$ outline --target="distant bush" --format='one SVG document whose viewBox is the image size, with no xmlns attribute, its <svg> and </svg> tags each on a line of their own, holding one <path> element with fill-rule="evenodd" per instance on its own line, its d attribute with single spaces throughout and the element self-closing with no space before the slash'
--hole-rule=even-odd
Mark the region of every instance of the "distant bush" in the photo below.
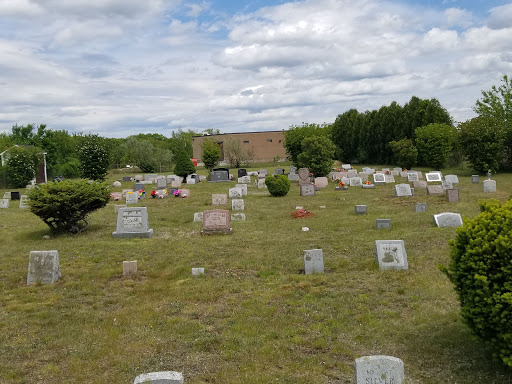
<svg viewBox="0 0 512 384">
<path fill-rule="evenodd" d="M 185 178 L 190 174 L 194 173 L 195 172 L 195 168 L 187 153 L 184 151 L 180 151 L 176 157 L 176 165 L 174 169 L 174 173 L 178 176 Z"/>
<path fill-rule="evenodd" d="M 36 169 L 38 161 L 38 154 L 39 150 L 33 147 L 13 147 L 8 150 L 8 157 L 6 170 L 9 181 L 9 184 L 13 185 L 16 188 L 24 188 L 36 177 Z"/>
<path fill-rule="evenodd" d="M 327 174 L 331 171 L 335 152 L 335 147 L 331 140 L 327 137 L 321 136 L 313 136 L 307 137 L 302 141 L 302 153 L 299 154 L 297 158 L 297 163 L 299 167 L 306 167 L 317 177 L 327 176 Z"/>
<path fill-rule="evenodd" d="M 81 142 L 78 148 L 78 155 L 81 165 L 81 169 L 82 177 L 85 178 L 95 180 L 104 180 L 108 172 L 110 161 L 110 148 L 106 139 L 97 135 L 88 135 L 81 138 Z"/>
<path fill-rule="evenodd" d="M 394 158 L 394 163 L 401 167 L 410 169 L 417 164 L 418 152 L 411 139 L 405 138 L 398 141 L 393 141 L 389 142 L 390 147 L 393 152 Z"/>
<path fill-rule="evenodd" d="M 51 173 L 53 177 L 58 176 L 62 176 L 66 178 L 77 178 L 81 176 L 80 169 L 80 163 L 78 159 L 74 159 L 64 164 L 58 164 L 54 166 Z"/>
<path fill-rule="evenodd" d="M 462 317 L 476 335 L 493 349 L 495 356 L 499 357 L 507 366 L 512 366 L 512 200 L 504 204 L 495 200 L 480 203 L 481 213 L 474 219 L 465 221 L 463 228 L 458 229 L 456 238 L 451 245 L 451 261 L 449 267 L 440 267 L 454 285 L 461 304 Z"/>
<path fill-rule="evenodd" d="M 61 232 L 80 233 L 88 227 L 87 216 L 92 212 L 103 207 L 108 203 L 110 196 L 110 192 L 106 183 L 94 182 L 90 183 L 85 180 L 75 181 L 51 182 L 37 187 L 29 192 L 29 198 L 30 210 L 42 219 L 50 228 L 54 232 Z"/>
<path fill-rule="evenodd" d="M 287 177 L 283 175 L 276 174 L 276 175 L 266 177 L 265 182 L 270 194 L 273 196 L 285 196 L 289 191 L 290 187 L 290 183 Z"/>
</svg>

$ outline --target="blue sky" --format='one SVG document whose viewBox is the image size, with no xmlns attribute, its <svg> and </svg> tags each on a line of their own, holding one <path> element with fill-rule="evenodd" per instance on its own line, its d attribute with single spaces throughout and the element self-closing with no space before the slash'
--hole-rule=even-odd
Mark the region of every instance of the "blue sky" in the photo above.
<svg viewBox="0 0 512 384">
<path fill-rule="evenodd" d="M 211 128 L 227 132 L 281 130 L 295 124 L 333 122 L 337 115 L 351 108 L 361 110 L 375 109 L 394 101 L 403 104 L 413 96 L 438 99 L 457 122 L 474 117 L 473 107 L 481 92 L 500 82 L 504 74 L 512 74 L 512 1 L 406 0 L 203 1 L 159 0 L 0 0 L 0 132 L 9 132 L 13 124 L 46 123 L 49 128 L 119 137 L 140 133 L 159 133 L 169 136 L 177 129 L 200 131 Z"/>
</svg>

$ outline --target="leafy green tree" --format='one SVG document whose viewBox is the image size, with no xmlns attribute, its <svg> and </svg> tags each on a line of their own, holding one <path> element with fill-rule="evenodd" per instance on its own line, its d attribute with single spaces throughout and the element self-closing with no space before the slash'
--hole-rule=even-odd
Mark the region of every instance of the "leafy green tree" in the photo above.
<svg viewBox="0 0 512 384">
<path fill-rule="evenodd" d="M 335 146 L 329 138 L 322 136 L 313 136 L 307 137 L 302 141 L 302 152 L 298 157 L 298 167 L 306 167 L 317 177 L 326 176 L 331 171 L 335 152 Z"/>
<path fill-rule="evenodd" d="M 325 124 L 323 125 L 303 123 L 303 126 L 291 126 L 288 130 L 284 132 L 284 146 L 289 158 L 295 166 L 299 166 L 298 157 L 302 150 L 302 142 L 306 137 L 317 136 L 321 136 L 330 137 L 331 127 Z"/>
<path fill-rule="evenodd" d="M 417 148 L 414 145 L 413 141 L 407 138 L 397 141 L 393 141 L 389 143 L 394 156 L 394 163 L 401 167 L 410 169 L 417 164 L 418 152 Z"/>
<path fill-rule="evenodd" d="M 229 139 L 224 142 L 223 146 L 224 152 L 225 157 L 232 167 L 239 168 L 240 166 L 247 165 L 254 157 L 254 151 L 250 148 L 244 148 L 242 142 L 237 139 Z"/>
<path fill-rule="evenodd" d="M 8 149 L 7 170 L 7 175 L 10 182 L 15 188 L 24 188 L 35 178 L 37 165 L 38 163 L 40 150 L 34 147 L 20 147 L 16 146 Z"/>
<path fill-rule="evenodd" d="M 505 143 L 507 134 L 504 127 L 500 124 L 495 119 L 483 117 L 477 117 L 463 123 L 459 126 L 460 131 L 458 136 L 460 145 L 464 154 L 469 161 L 473 169 L 477 172 L 483 173 L 489 170 L 496 172 L 500 167 L 500 165 L 505 157 L 506 149 Z"/>
<path fill-rule="evenodd" d="M 206 139 L 201 143 L 202 153 L 202 160 L 206 168 L 211 172 L 215 166 L 219 163 L 219 161 L 221 154 L 221 150 L 218 144 L 213 141 L 214 140 Z"/>
<path fill-rule="evenodd" d="M 446 164 L 451 155 L 456 135 L 456 131 L 455 127 L 445 124 L 440 124 L 435 123 L 420 127 L 415 130 L 415 143 L 418 150 L 419 164 L 439 169 Z"/>
<path fill-rule="evenodd" d="M 51 182 L 37 187 L 29 192 L 29 198 L 30 210 L 39 217 L 50 227 L 51 231 L 56 233 L 67 232 L 76 234 L 81 232 L 87 228 L 88 224 L 87 218 L 90 213 L 105 206 L 108 202 L 110 198 L 110 192 L 106 183 L 95 182 L 90 183 L 86 180 L 73 181 Z"/>
<path fill-rule="evenodd" d="M 81 165 L 81 169 L 82 177 L 94 180 L 104 180 L 108 172 L 110 161 L 110 153 L 108 143 L 105 139 L 96 135 L 89 135 L 81 138 L 81 141 L 78 148 L 78 155 Z"/>
<path fill-rule="evenodd" d="M 191 174 L 195 172 L 195 168 L 191 160 L 190 159 L 186 150 L 183 150 L 177 154 L 176 161 L 176 165 L 174 169 L 174 173 L 178 176 L 185 178 L 190 174 Z"/>
</svg>

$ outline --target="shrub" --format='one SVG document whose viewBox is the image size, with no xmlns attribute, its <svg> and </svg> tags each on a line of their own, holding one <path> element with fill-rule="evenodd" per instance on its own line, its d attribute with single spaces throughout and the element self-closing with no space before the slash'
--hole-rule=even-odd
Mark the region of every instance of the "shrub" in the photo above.
<svg viewBox="0 0 512 384">
<path fill-rule="evenodd" d="M 24 188 L 36 177 L 36 169 L 38 161 L 38 150 L 30 147 L 12 147 L 8 152 L 8 157 L 6 171 L 10 184 L 17 188 Z"/>
<path fill-rule="evenodd" d="M 50 228 L 54 232 L 58 233 L 62 232 L 79 233 L 86 229 L 88 225 L 87 216 L 92 212 L 105 206 L 109 200 L 110 196 L 110 192 L 106 183 L 94 182 L 90 183 L 84 179 L 77 181 L 64 181 L 59 183 L 53 182 L 42 185 L 30 191 L 29 196 L 30 210 L 42 219 Z"/>
<path fill-rule="evenodd" d="M 451 260 L 449 267 L 441 267 L 455 287 L 461 304 L 462 317 L 476 335 L 489 345 L 493 349 L 495 356 L 499 357 L 506 365 L 512 366 L 512 201 L 502 204 L 495 200 L 480 203 L 481 213 L 472 220 L 466 219 L 464 226 L 457 231 L 456 239 L 452 241 L 450 250 Z"/>
<path fill-rule="evenodd" d="M 265 179 L 265 183 L 269 191 L 272 196 L 285 196 L 289 191 L 290 187 L 290 183 L 287 177 L 283 175 L 276 174 L 272 176 L 267 176 Z"/>
<path fill-rule="evenodd" d="M 190 174 L 194 173 L 195 172 L 195 168 L 192 162 L 185 151 L 181 151 L 177 154 L 176 159 L 176 165 L 174 169 L 174 173 L 178 176 L 185 178 Z"/>
<path fill-rule="evenodd" d="M 393 152 L 395 164 L 405 168 L 410 169 L 417 164 L 418 150 L 410 139 L 405 138 L 398 141 L 391 141 L 389 144 Z"/>
</svg>

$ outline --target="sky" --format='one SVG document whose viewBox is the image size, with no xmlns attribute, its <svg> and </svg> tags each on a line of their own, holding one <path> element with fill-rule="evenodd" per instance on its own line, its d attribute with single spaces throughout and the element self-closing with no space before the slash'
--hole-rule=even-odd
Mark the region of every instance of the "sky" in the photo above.
<svg viewBox="0 0 512 384">
<path fill-rule="evenodd" d="M 337 115 L 353 108 L 361 111 L 377 109 L 394 101 L 403 105 L 413 96 L 438 99 L 457 123 L 475 117 L 473 108 L 482 91 L 500 83 L 504 74 L 512 75 L 512 2 L 495 0 L 307 0 L 301 1 L 267 0 L 238 1 L 122 0 L 0 0 L 0 132 L 10 133 L 12 125 L 46 124 L 48 129 L 95 134 L 108 137 L 124 137 L 140 133 L 159 133 L 168 137 L 178 130 L 202 131 L 210 128 L 224 133 L 281 130 L 304 123 L 333 123 Z"/>
</svg>

